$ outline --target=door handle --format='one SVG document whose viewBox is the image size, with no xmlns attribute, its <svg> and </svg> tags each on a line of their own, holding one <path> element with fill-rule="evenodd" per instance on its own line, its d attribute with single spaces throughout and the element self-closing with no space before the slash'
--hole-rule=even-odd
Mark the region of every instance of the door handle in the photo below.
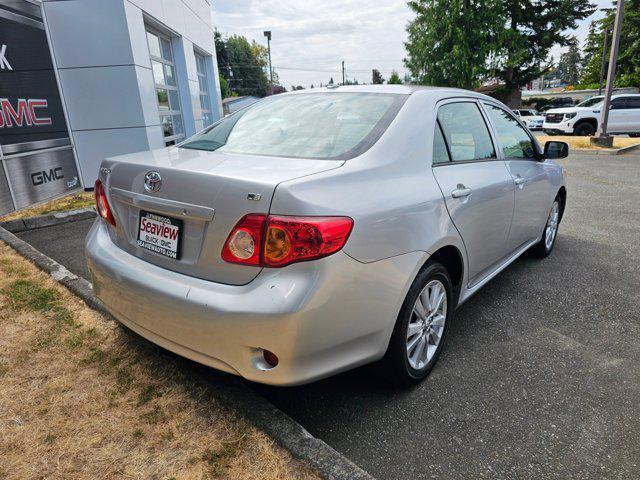
<svg viewBox="0 0 640 480">
<path fill-rule="evenodd" d="M 519 175 L 514 179 L 515 184 L 519 186 L 522 186 L 525 182 L 525 178 L 524 178 Z"/>
<path fill-rule="evenodd" d="M 455 198 L 461 198 L 470 196 L 472 193 L 472 189 L 468 188 L 467 188 L 463 185 L 459 184 L 456 189 L 451 192 L 452 197 Z"/>
</svg>

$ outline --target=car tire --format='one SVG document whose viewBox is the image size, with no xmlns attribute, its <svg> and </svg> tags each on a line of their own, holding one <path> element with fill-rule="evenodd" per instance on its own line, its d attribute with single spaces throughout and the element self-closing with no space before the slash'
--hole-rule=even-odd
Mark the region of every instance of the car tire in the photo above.
<svg viewBox="0 0 640 480">
<path fill-rule="evenodd" d="M 577 124 L 574 129 L 574 136 L 592 136 L 595 134 L 596 130 L 592 123 L 584 121 Z"/>
<path fill-rule="evenodd" d="M 549 256 L 553 250 L 557 238 L 557 234 L 562 214 L 562 203 L 560 197 L 557 195 L 553 203 L 540 241 L 531 248 L 531 252 L 537 257 L 542 258 Z"/>
<path fill-rule="evenodd" d="M 382 362 L 386 378 L 395 385 L 407 387 L 419 382 L 426 378 L 436 362 L 442 350 L 455 308 L 451 280 L 445 267 L 436 262 L 430 262 L 419 273 L 408 292 L 397 319 L 387 351 Z M 435 298 L 441 301 L 435 303 Z"/>
</svg>

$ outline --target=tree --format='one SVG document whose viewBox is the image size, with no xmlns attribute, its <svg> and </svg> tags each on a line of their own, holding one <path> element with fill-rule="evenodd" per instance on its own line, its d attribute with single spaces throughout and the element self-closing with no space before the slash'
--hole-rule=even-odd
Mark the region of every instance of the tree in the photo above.
<svg viewBox="0 0 640 480">
<path fill-rule="evenodd" d="M 252 50 L 253 54 L 256 59 L 257 63 L 264 69 L 265 75 L 270 76 L 269 65 L 269 52 L 267 47 L 252 40 L 251 45 Z M 273 81 L 274 85 L 279 85 L 280 81 L 277 72 L 273 69 Z"/>
<path fill-rule="evenodd" d="M 394 70 L 391 75 L 388 81 L 386 82 L 389 84 L 402 84 L 403 82 L 400 78 L 398 72 L 397 72 Z"/>
<path fill-rule="evenodd" d="M 406 65 L 417 82 L 438 85 L 474 88 L 486 77 L 499 79 L 504 86 L 499 96 L 513 106 L 520 103 L 520 88 L 543 73 L 549 52 L 554 45 L 570 46 L 570 35 L 564 32 L 577 28 L 577 21 L 588 17 L 594 10 L 593 5 L 584 0 L 410 0 L 409 5 L 417 17 L 407 26 L 408 34 Z"/>
<path fill-rule="evenodd" d="M 579 83 L 582 66 L 581 68 L 582 61 L 577 40 L 574 36 L 567 52 L 561 54 L 558 66 L 558 75 L 561 81 L 570 85 L 575 85 Z"/>
<path fill-rule="evenodd" d="M 373 69 L 372 72 L 372 83 L 375 84 L 383 84 L 385 80 L 384 79 L 378 69 Z"/>
<path fill-rule="evenodd" d="M 616 87 L 640 86 L 640 0 L 625 0 L 625 11 L 621 31 L 619 51 L 616 72 Z M 582 85 L 592 87 L 598 87 L 605 32 L 605 28 L 613 29 L 615 16 L 615 8 L 605 9 L 605 17 L 592 23 L 584 48 L 585 58 L 584 62 L 585 66 L 581 80 Z M 608 54 L 611 47 L 611 35 L 609 35 Z"/>
<path fill-rule="evenodd" d="M 542 2 L 538 0 L 498 0 L 499 8 L 499 17 L 503 22 L 501 28 L 497 30 L 492 46 L 492 71 L 505 85 L 505 100 L 512 106 L 520 104 L 520 88 L 541 75 L 545 69 L 544 64 L 553 45 L 570 46 L 573 38 L 566 32 L 577 28 L 577 21 L 586 18 L 595 11 L 594 5 L 584 0 L 558 0 Z"/>
<path fill-rule="evenodd" d="M 497 0 L 412 0 L 407 3 L 416 16 L 407 26 L 408 40 L 405 44 L 407 55 L 404 62 L 416 83 L 438 86 L 450 86 L 470 89 L 478 85 L 482 76 L 487 72 L 486 66 L 490 50 L 492 32 L 498 28 L 499 19 L 494 4 Z"/>
<path fill-rule="evenodd" d="M 221 98 L 224 99 L 231 96 L 231 91 L 228 84 L 222 74 L 219 74 L 219 79 L 221 94 Z"/>
<path fill-rule="evenodd" d="M 214 35 L 217 59 L 220 74 L 224 78 L 232 93 L 262 97 L 267 94 L 269 81 L 265 71 L 264 60 L 260 58 L 260 53 L 258 49 L 254 49 L 245 37 L 234 35 L 225 40 L 217 30 Z"/>
</svg>

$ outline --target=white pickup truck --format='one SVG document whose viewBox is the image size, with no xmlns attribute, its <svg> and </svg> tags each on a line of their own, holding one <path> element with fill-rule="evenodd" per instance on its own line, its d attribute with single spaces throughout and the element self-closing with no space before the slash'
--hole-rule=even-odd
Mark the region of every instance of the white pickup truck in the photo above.
<svg viewBox="0 0 640 480">
<path fill-rule="evenodd" d="M 603 96 L 595 96 L 573 107 L 568 107 L 551 109 L 546 112 L 543 127 L 544 132 L 551 135 L 570 135 L 589 136 L 595 134 L 602 118 Z M 613 95 L 610 108 L 607 132 L 613 134 L 628 134 L 633 137 L 640 137 L 640 94 L 622 94 Z"/>
</svg>

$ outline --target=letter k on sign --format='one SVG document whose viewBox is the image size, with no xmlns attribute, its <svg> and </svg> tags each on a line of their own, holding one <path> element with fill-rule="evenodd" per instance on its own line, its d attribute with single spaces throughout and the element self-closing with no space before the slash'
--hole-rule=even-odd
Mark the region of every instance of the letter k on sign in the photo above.
<svg viewBox="0 0 640 480">
<path fill-rule="evenodd" d="M 0 49 L 0 69 L 5 69 L 12 70 L 12 68 L 8 61 L 6 57 L 6 54 L 7 46 L 3 44 Z"/>
</svg>

